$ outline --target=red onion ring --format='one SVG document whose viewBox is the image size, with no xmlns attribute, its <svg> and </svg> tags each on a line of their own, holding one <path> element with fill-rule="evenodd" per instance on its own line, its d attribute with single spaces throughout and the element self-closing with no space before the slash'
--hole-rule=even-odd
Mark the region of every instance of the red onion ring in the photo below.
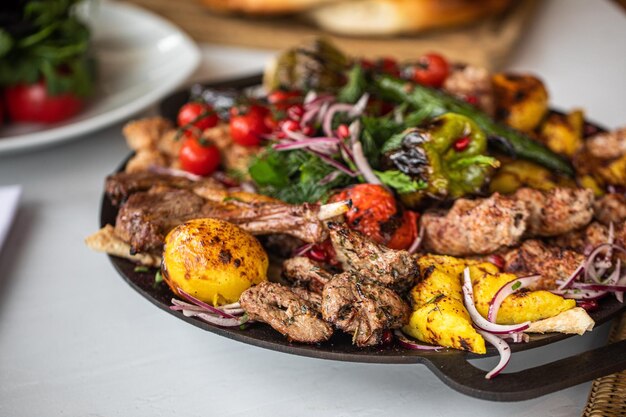
<svg viewBox="0 0 626 417">
<path fill-rule="evenodd" d="M 180 287 L 177 287 L 177 292 L 184 298 L 188 301 L 196 305 L 204 308 L 210 312 L 221 316 L 225 318 L 235 318 L 235 316 L 224 312 L 218 308 L 216 308 L 196 298 L 182 290 Z"/>
<path fill-rule="evenodd" d="M 171 176 L 182 177 L 190 180 L 191 181 L 198 181 L 203 179 L 203 177 L 198 175 L 193 174 L 182 170 L 156 165 L 151 165 L 148 167 L 148 171 L 157 174 L 169 175 Z"/>
<path fill-rule="evenodd" d="M 563 290 L 551 290 L 550 292 L 554 293 L 554 294 L 562 296 L 563 298 L 579 300 L 585 300 L 585 301 L 598 299 L 608 294 L 608 291 L 591 291 L 591 290 L 576 292 L 572 292 L 572 289 L 567 289 Z"/>
<path fill-rule="evenodd" d="M 383 185 L 379 178 L 375 175 L 364 154 L 361 143 L 357 140 L 352 146 L 352 150 L 354 157 L 354 162 L 356 166 L 367 182 L 372 184 L 376 184 Z"/>
<path fill-rule="evenodd" d="M 332 166 L 348 175 L 351 177 L 356 177 L 357 174 L 339 162 L 328 156 L 315 150 L 307 149 L 308 152 L 312 153 L 317 156 L 323 161 L 329 165 Z"/>
<path fill-rule="evenodd" d="M 409 253 L 412 254 L 416 253 L 420 246 L 423 240 L 424 234 L 424 228 L 418 226 L 419 230 L 418 234 L 416 238 L 412 243 L 408 250 Z"/>
<path fill-rule="evenodd" d="M 495 335 L 477 328 L 478 333 L 482 335 L 484 339 L 496 347 L 500 355 L 500 360 L 498 364 L 490 371 L 486 374 L 485 378 L 490 379 L 498 375 L 506 366 L 510 360 L 511 356 L 511 350 L 509 345 L 501 338 Z"/>
<path fill-rule="evenodd" d="M 581 272 L 584 272 L 584 267 L 586 263 L 584 260 L 569 277 L 559 285 L 558 290 L 562 290 L 570 286 L 573 281 L 579 276 Z"/>
<path fill-rule="evenodd" d="M 538 281 L 541 277 L 539 274 L 531 276 L 513 279 L 502 286 L 494 295 L 489 304 L 487 320 L 493 323 L 495 323 L 501 303 L 510 295 L 515 293 L 521 289 L 527 288 Z M 512 288 L 518 283 L 520 284 L 514 289 Z"/>
<path fill-rule="evenodd" d="M 437 351 L 444 349 L 445 348 L 441 346 L 429 345 L 425 345 L 414 342 L 410 340 L 399 330 L 395 330 L 394 333 L 397 338 L 400 345 L 405 348 L 413 350 Z"/>
<path fill-rule="evenodd" d="M 514 343 L 528 343 L 530 339 L 530 336 L 526 333 L 521 332 L 519 333 L 504 334 L 496 335 L 499 337 L 505 340 L 511 340 L 513 344 Z"/>
<path fill-rule="evenodd" d="M 531 323 L 528 321 L 520 324 L 512 325 L 502 325 L 490 322 L 481 315 L 476 308 L 473 298 L 473 289 L 471 280 L 469 267 L 466 267 L 463 274 L 463 291 L 465 306 L 474 324 L 481 329 L 496 334 L 521 332 L 527 329 Z"/>
<path fill-rule="evenodd" d="M 307 138 L 294 142 L 284 142 L 272 145 L 272 148 L 279 151 L 282 151 L 298 149 L 310 147 L 313 145 L 326 144 L 338 144 L 340 140 L 336 138 L 324 137 L 311 138 L 305 137 Z"/>
</svg>

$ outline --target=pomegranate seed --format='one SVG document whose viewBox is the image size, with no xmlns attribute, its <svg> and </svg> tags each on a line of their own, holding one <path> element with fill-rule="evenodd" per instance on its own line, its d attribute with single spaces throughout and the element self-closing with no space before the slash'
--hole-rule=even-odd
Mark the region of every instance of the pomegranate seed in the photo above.
<svg viewBox="0 0 626 417">
<path fill-rule="evenodd" d="M 285 120 L 284 120 L 279 123 L 282 130 L 291 131 L 299 131 L 300 129 L 299 123 L 294 120 L 289 119 Z"/>
<path fill-rule="evenodd" d="M 289 107 L 286 112 L 288 117 L 291 119 L 298 121 L 301 119 L 304 114 L 304 108 L 301 104 L 297 104 Z"/>
<path fill-rule="evenodd" d="M 581 307 L 587 311 L 593 311 L 597 309 L 598 307 L 598 302 L 595 300 L 577 300 L 577 305 Z"/>
<path fill-rule="evenodd" d="M 343 124 L 339 125 L 336 132 L 339 137 L 342 138 L 346 138 L 350 137 L 350 132 L 348 127 L 346 124 Z"/>
<path fill-rule="evenodd" d="M 302 133 L 307 136 L 311 136 L 313 135 L 315 131 L 313 127 L 307 125 L 302 128 Z"/>
<path fill-rule="evenodd" d="M 469 145 L 471 140 L 468 136 L 464 136 L 456 141 L 453 146 L 456 151 L 461 152 L 465 150 Z"/>
<path fill-rule="evenodd" d="M 476 96 L 472 95 L 469 95 L 465 97 L 465 101 L 470 104 L 473 105 L 477 105 L 478 103 L 478 99 Z"/>
<path fill-rule="evenodd" d="M 393 335 L 392 331 L 389 329 L 387 329 L 383 331 L 381 339 L 381 344 L 383 345 L 387 345 L 391 344 L 394 338 Z"/>
<path fill-rule="evenodd" d="M 327 255 L 325 251 L 317 245 L 316 245 L 312 248 L 311 248 L 307 254 L 308 257 L 316 261 L 322 262 L 326 262 Z"/>
<path fill-rule="evenodd" d="M 500 269 L 504 268 L 505 264 L 505 261 L 503 257 L 499 255 L 495 254 L 489 256 L 488 261 L 496 266 Z"/>
</svg>

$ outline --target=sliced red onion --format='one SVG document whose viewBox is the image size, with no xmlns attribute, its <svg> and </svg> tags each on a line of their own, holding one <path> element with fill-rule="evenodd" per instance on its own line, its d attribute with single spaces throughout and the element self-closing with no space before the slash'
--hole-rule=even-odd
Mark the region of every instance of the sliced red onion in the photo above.
<svg viewBox="0 0 626 417">
<path fill-rule="evenodd" d="M 621 303 L 625 302 L 624 301 L 624 291 L 616 291 L 615 294 L 616 299 Z M 626 286 L 626 274 L 625 274 L 618 280 L 617 285 L 622 286 Z"/>
<path fill-rule="evenodd" d="M 317 99 L 318 95 L 317 94 L 314 90 L 309 90 L 311 91 L 308 91 L 304 98 L 303 103 L 304 106 L 308 105 L 312 102 Z"/>
<path fill-rule="evenodd" d="M 367 183 L 383 185 L 379 178 L 375 175 L 364 154 L 361 143 L 358 141 L 352 145 L 352 150 L 354 157 L 354 162 L 357 167 Z"/>
<path fill-rule="evenodd" d="M 182 290 L 180 287 L 177 287 L 177 292 L 184 298 L 188 301 L 198 306 L 203 307 L 210 312 L 221 316 L 227 318 L 235 318 L 235 316 L 224 312 L 218 308 L 216 308 L 196 298 Z"/>
<path fill-rule="evenodd" d="M 313 145 L 326 144 L 331 144 L 335 145 L 339 143 L 339 139 L 335 138 L 327 137 L 307 138 L 294 142 L 284 142 L 272 145 L 273 149 L 280 151 L 292 150 L 297 149 L 308 148 Z"/>
<path fill-rule="evenodd" d="M 488 321 L 495 323 L 501 303 L 509 296 L 524 288 L 527 288 L 537 282 L 541 278 L 540 274 L 531 276 L 513 279 L 502 286 L 494 295 L 489 304 L 488 316 L 487 317 Z"/>
<path fill-rule="evenodd" d="M 608 294 L 608 291 L 596 291 L 588 290 L 584 291 L 576 289 L 566 289 L 564 290 L 551 290 L 550 292 L 568 299 L 583 300 L 594 300 L 603 297 Z"/>
<path fill-rule="evenodd" d="M 236 327 L 240 326 L 248 321 L 248 317 L 244 316 L 240 318 L 236 318 L 228 319 L 230 318 L 219 317 L 205 313 L 191 312 L 187 312 L 186 310 L 182 313 L 188 317 L 197 317 L 209 323 L 222 327 Z"/>
<path fill-rule="evenodd" d="M 364 93 L 349 112 L 349 116 L 352 117 L 360 116 L 365 110 L 367 106 L 369 99 L 369 93 Z"/>
<path fill-rule="evenodd" d="M 155 165 L 151 165 L 148 167 L 148 171 L 157 174 L 169 175 L 178 177 L 182 177 L 190 180 L 191 181 L 198 181 L 203 179 L 203 177 L 198 175 L 193 174 L 186 171 L 172 168 Z"/>
<path fill-rule="evenodd" d="M 293 252 L 293 257 L 302 256 L 308 252 L 315 244 L 313 243 L 309 243 L 304 245 L 303 245 L 298 248 Z"/>
<path fill-rule="evenodd" d="M 418 234 L 416 238 L 412 243 L 408 250 L 409 253 L 412 254 L 416 253 L 420 247 L 421 244 L 423 240 L 424 234 L 424 228 L 418 226 L 419 230 Z"/>
<path fill-rule="evenodd" d="M 331 102 L 327 101 L 322 104 L 317 114 L 317 117 L 316 122 L 318 123 L 322 123 L 327 113 L 330 106 L 331 106 Z"/>
<path fill-rule="evenodd" d="M 595 291 L 605 291 L 612 292 L 619 291 L 621 292 L 626 291 L 626 286 L 609 284 L 582 283 L 574 283 L 571 288 L 575 289 Z"/>
<path fill-rule="evenodd" d="M 596 258 L 605 251 L 607 256 L 609 251 L 611 254 L 613 250 L 616 250 L 626 254 L 626 250 L 620 246 L 614 244 L 604 243 L 595 248 L 591 253 L 587 259 L 585 265 L 585 281 L 590 279 L 600 284 L 602 283 L 601 276 L 596 269 Z"/>
<path fill-rule="evenodd" d="M 558 290 L 562 290 L 570 286 L 573 281 L 583 272 L 584 272 L 584 267 L 586 263 L 584 260 L 569 277 L 559 285 Z"/>
<path fill-rule="evenodd" d="M 356 177 L 357 174 L 339 162 L 334 159 L 315 150 L 307 149 L 308 152 L 312 153 L 317 156 L 323 161 L 329 165 L 332 166 L 348 175 L 351 177 Z"/>
<path fill-rule="evenodd" d="M 283 125 L 282 129 L 281 130 L 287 137 L 288 138 L 295 141 L 301 141 L 306 140 L 311 138 L 301 132 L 289 130 Z"/>
<path fill-rule="evenodd" d="M 502 325 L 490 322 L 481 315 L 476 308 L 473 298 L 473 288 L 471 280 L 469 267 L 466 267 L 463 276 L 463 291 L 465 306 L 474 324 L 481 329 L 495 334 L 510 333 L 515 333 L 524 331 L 529 327 L 530 323 L 529 321 L 514 325 Z"/>
<path fill-rule="evenodd" d="M 333 181 L 339 177 L 339 176 L 343 173 L 337 170 L 330 173 L 320 180 L 319 183 L 321 185 L 325 185 Z"/>
<path fill-rule="evenodd" d="M 241 308 L 241 306 L 239 302 L 234 302 L 236 303 L 232 303 L 221 306 L 220 308 L 224 309 L 228 309 Z"/>
<path fill-rule="evenodd" d="M 530 337 L 527 333 L 519 332 L 521 333 L 502 334 L 496 335 L 499 337 L 505 340 L 511 340 L 513 344 L 514 343 L 527 343 L 530 341 Z"/>
<path fill-rule="evenodd" d="M 334 132 L 332 130 L 332 121 L 336 113 L 340 112 L 344 112 L 348 113 L 353 109 L 354 105 L 350 104 L 342 103 L 336 103 L 331 105 L 323 116 L 322 125 L 323 130 L 326 136 L 334 136 Z"/>
<path fill-rule="evenodd" d="M 415 350 L 438 351 L 444 349 L 442 346 L 428 345 L 420 344 L 408 339 L 401 331 L 395 329 L 394 333 L 398 340 L 399 344 L 405 348 Z"/>
<path fill-rule="evenodd" d="M 511 356 L 511 350 L 509 345 L 501 338 L 495 335 L 485 331 L 478 329 L 476 330 L 482 335 L 484 339 L 496 347 L 500 355 L 500 360 L 498 364 L 490 371 L 486 374 L 485 378 L 490 379 L 498 375 L 506 366 L 510 360 Z"/>
<path fill-rule="evenodd" d="M 236 314 L 231 317 L 225 317 L 223 312 L 219 315 L 207 312 L 206 308 L 196 305 L 187 303 L 173 298 L 171 301 L 174 305 L 170 307 L 171 310 L 180 311 L 187 317 L 198 317 L 210 323 L 223 327 L 233 327 L 241 325 L 247 322 L 248 318 L 247 316 L 241 317 L 236 317 L 235 315 L 240 316 L 246 312 L 241 308 L 233 309 L 228 309 L 226 314 Z"/>
<path fill-rule="evenodd" d="M 352 152 L 348 146 L 342 141 L 340 141 L 339 145 L 341 153 L 341 155 L 344 160 L 354 164 L 354 156 Z"/>
</svg>

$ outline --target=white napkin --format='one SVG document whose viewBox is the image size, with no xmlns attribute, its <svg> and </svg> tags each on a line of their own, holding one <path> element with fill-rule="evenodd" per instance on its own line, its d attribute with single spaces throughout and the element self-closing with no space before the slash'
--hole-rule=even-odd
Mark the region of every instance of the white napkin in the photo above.
<svg viewBox="0 0 626 417">
<path fill-rule="evenodd" d="M 4 186 L 0 187 L 0 251 L 2 250 L 3 244 L 7 236 L 16 213 L 17 212 L 18 204 L 22 190 L 21 186 L 17 185 L 13 185 L 11 186 Z"/>
</svg>

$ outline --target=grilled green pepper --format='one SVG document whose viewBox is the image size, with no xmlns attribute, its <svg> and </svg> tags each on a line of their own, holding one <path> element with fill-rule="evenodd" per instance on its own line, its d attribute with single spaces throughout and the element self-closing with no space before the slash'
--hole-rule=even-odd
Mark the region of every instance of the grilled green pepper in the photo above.
<svg viewBox="0 0 626 417">
<path fill-rule="evenodd" d="M 383 97 L 398 102 L 407 102 L 415 108 L 428 110 L 431 117 L 437 116 L 447 112 L 452 112 L 469 117 L 489 136 L 499 139 L 493 143 L 500 150 L 518 157 L 532 161 L 551 169 L 573 177 L 574 172 L 570 164 L 541 144 L 522 133 L 495 121 L 488 115 L 470 104 L 443 92 L 416 84 L 409 83 L 403 80 L 384 75 L 374 77 L 375 86 Z"/>
<path fill-rule="evenodd" d="M 493 168 L 498 167 L 499 163 L 495 158 L 485 155 L 487 148 L 487 140 L 485 134 L 476 123 L 469 118 L 459 114 L 447 113 L 434 119 L 426 126 L 408 129 L 402 133 L 401 138 L 396 149 L 390 150 L 385 154 L 387 161 L 394 165 L 397 169 L 415 179 L 420 180 L 428 185 L 425 189 L 404 197 L 405 202 L 414 206 L 425 194 L 438 199 L 457 198 L 467 194 L 477 194 L 493 173 Z"/>
</svg>

